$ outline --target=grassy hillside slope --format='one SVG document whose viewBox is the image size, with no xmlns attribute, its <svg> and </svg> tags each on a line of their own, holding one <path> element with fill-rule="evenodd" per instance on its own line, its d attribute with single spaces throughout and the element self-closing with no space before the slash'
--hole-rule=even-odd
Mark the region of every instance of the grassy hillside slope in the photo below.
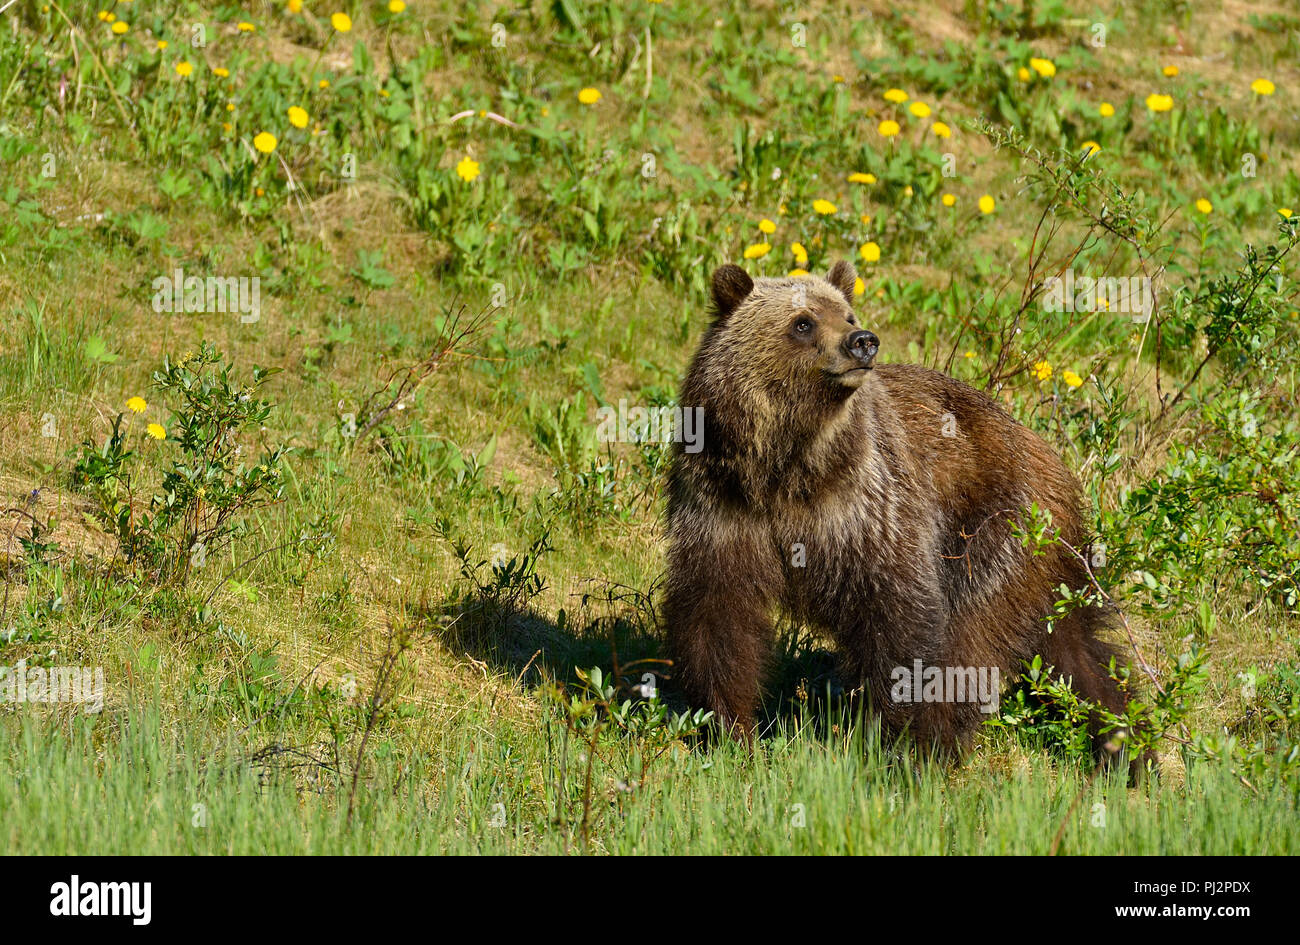
<svg viewBox="0 0 1300 945">
<path fill-rule="evenodd" d="M 1 846 L 27 852 L 1295 853 L 1300 775 L 1300 494 L 1295 247 L 1300 210 L 1300 16 L 1283 2 L 992 2 L 741 4 L 644 3 L 244 2 L 18 0 L 0 20 L 0 666 L 102 668 L 104 706 L 0 702 Z M 859 320 L 881 337 L 883 359 L 932 364 L 989 392 L 1062 451 L 1095 505 L 1090 562 L 1127 617 L 1134 690 L 1162 738 L 1163 776 L 1136 791 L 1092 769 L 1069 694 L 1039 682 L 1052 714 L 1012 695 L 958 770 L 936 770 L 880 740 L 839 685 L 824 643 L 804 627 L 782 627 L 757 749 L 698 750 L 672 699 L 657 610 L 663 569 L 662 442 L 600 442 L 598 407 L 668 407 L 707 318 L 705 285 L 715 265 L 742 261 L 752 274 L 823 273 L 842 256 L 859 266 Z M 1091 296 L 1078 279 L 1122 279 L 1140 292 Z M 1050 278 L 1068 272 L 1079 297 L 1053 305 Z M 646 673 L 664 685 L 664 701 L 633 698 Z"/>
</svg>

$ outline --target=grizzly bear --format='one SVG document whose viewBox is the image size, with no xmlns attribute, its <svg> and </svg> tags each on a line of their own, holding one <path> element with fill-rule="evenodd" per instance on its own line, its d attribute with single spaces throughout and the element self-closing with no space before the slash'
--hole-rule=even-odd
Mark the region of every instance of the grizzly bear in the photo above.
<svg viewBox="0 0 1300 945">
<path fill-rule="evenodd" d="M 1060 584 L 1080 590 L 1089 584 L 1083 561 L 1058 541 L 1032 552 L 1017 538 L 1013 522 L 1033 504 L 1048 511 L 1061 539 L 1077 550 L 1085 545 L 1080 484 L 1049 446 L 982 392 L 932 369 L 906 364 L 876 364 L 879 338 L 859 325 L 852 310 L 856 273 L 850 263 L 838 262 L 826 277 L 752 278 L 737 265 L 722 266 L 711 279 L 714 315 L 683 384 L 680 408 L 703 408 L 702 448 L 675 451 L 668 484 L 668 573 L 664 611 L 676 685 L 695 706 L 711 710 L 722 727 L 750 738 L 777 611 L 829 635 L 840 657 L 845 687 L 863 687 L 887 734 L 908 734 L 925 749 L 951 758 L 959 755 L 996 702 L 998 681 L 1013 679 L 1036 653 L 1087 700 L 1120 714 L 1127 698 L 1107 670 L 1115 650 L 1097 634 L 1109 622 L 1099 606 L 1078 607 L 1048 627 Z M 1094 720 L 1093 733 L 1099 754 L 1107 741 Z"/>
</svg>

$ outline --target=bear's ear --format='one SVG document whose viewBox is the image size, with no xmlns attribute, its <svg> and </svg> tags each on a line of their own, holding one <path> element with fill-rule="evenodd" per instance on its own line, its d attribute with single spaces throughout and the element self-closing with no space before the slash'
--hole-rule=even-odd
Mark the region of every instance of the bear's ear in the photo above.
<svg viewBox="0 0 1300 945">
<path fill-rule="evenodd" d="M 854 291 L 857 275 L 854 265 L 846 260 L 840 260 L 832 268 L 828 274 L 827 279 L 844 297 L 847 303 L 852 307 L 854 299 Z"/>
<path fill-rule="evenodd" d="M 724 319 L 732 313 L 739 303 L 745 299 L 753 289 L 754 285 L 752 278 L 739 266 L 728 264 L 722 266 L 715 271 L 712 278 L 712 297 L 715 309 L 715 318 Z"/>
</svg>

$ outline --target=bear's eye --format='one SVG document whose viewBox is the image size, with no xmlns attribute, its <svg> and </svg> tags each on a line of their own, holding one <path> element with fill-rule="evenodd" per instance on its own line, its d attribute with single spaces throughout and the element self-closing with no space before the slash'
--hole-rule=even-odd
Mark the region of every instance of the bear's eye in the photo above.
<svg viewBox="0 0 1300 945">
<path fill-rule="evenodd" d="M 809 319 L 805 317 L 797 320 L 794 325 L 794 330 L 800 334 L 806 334 L 812 331 L 814 327 L 813 322 Z"/>
<path fill-rule="evenodd" d="M 855 317 L 851 314 L 846 317 L 846 321 L 851 325 L 857 325 Z"/>
</svg>

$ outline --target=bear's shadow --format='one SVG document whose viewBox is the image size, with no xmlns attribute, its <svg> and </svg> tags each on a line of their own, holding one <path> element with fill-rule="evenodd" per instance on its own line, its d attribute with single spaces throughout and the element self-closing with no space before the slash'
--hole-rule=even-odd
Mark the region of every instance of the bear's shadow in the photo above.
<svg viewBox="0 0 1300 945">
<path fill-rule="evenodd" d="M 445 644 L 487 665 L 528 692 L 554 682 L 570 688 L 581 683 L 578 674 L 599 666 L 607 680 L 616 675 L 621 698 L 641 698 L 638 688 L 651 683 L 671 712 L 682 712 L 690 708 L 676 688 L 655 602 L 655 588 L 647 593 L 625 586 L 593 583 L 594 591 L 575 596 L 574 606 L 552 614 L 506 606 L 480 595 L 470 595 L 440 608 L 434 621 Z M 840 719 L 849 700 L 838 680 L 834 652 L 807 629 L 785 623 L 777 626 L 758 718 L 759 735 L 784 727 L 786 723 Z"/>
</svg>

